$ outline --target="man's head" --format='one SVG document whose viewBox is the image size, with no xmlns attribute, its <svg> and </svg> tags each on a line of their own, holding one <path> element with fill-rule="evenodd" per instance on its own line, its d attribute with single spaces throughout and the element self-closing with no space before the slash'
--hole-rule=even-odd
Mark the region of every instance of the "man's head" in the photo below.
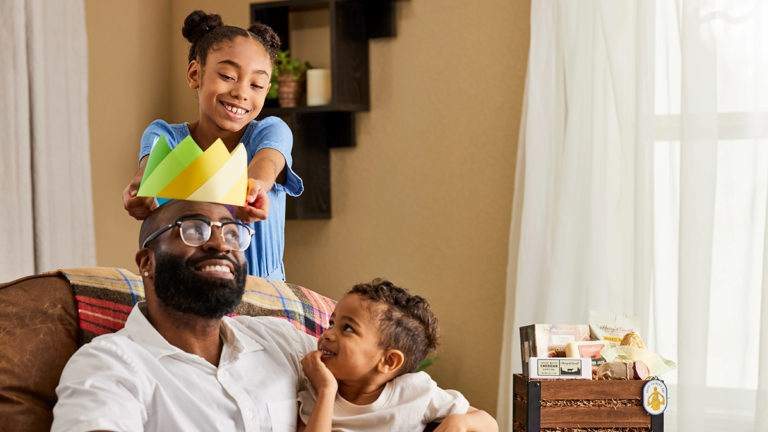
<svg viewBox="0 0 768 432">
<path fill-rule="evenodd" d="M 190 201 L 172 201 L 153 211 L 143 222 L 140 233 L 140 249 L 137 253 L 136 260 L 148 291 L 148 301 L 153 301 L 150 294 L 151 289 L 162 306 L 173 311 L 209 319 L 219 318 L 233 311 L 241 299 L 244 289 L 246 274 L 246 264 L 240 246 L 250 243 L 250 230 L 235 220 L 225 205 Z"/>
</svg>

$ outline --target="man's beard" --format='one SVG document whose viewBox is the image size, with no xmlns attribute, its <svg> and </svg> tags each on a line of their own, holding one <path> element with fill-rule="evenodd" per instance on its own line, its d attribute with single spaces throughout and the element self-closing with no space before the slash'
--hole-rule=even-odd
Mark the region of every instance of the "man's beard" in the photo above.
<svg viewBox="0 0 768 432">
<path fill-rule="evenodd" d="M 211 319 L 220 318 L 227 314 L 232 313 L 241 300 L 244 290 L 246 277 L 245 266 L 238 266 L 234 261 L 234 279 L 225 279 L 200 275 L 192 270 L 196 262 L 209 259 L 216 258 L 232 260 L 221 256 L 206 256 L 195 260 L 195 262 L 186 261 L 181 257 L 166 253 L 155 251 L 156 263 L 155 267 L 154 284 L 155 293 L 163 305 L 180 313 L 191 314 L 202 318 Z"/>
</svg>

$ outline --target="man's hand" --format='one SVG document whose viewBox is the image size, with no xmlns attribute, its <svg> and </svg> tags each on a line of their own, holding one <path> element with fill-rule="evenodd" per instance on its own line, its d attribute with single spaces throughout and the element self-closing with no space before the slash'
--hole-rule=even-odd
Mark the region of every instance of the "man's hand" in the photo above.
<svg viewBox="0 0 768 432">
<path fill-rule="evenodd" d="M 318 394 L 325 393 L 325 395 L 330 396 L 332 401 L 338 389 L 338 384 L 336 379 L 331 372 L 321 360 L 322 352 L 318 350 L 308 353 L 301 361 L 303 370 Z"/>
<path fill-rule="evenodd" d="M 140 183 L 142 179 L 144 171 L 143 163 L 140 169 L 139 169 L 134 177 L 124 190 L 122 195 L 124 207 L 130 215 L 138 220 L 144 220 L 152 210 L 154 210 L 157 206 L 154 198 L 150 197 L 138 197 L 137 195 Z"/>
<path fill-rule="evenodd" d="M 269 211 L 270 202 L 267 193 L 268 192 L 263 182 L 249 177 L 246 201 L 246 205 L 242 207 L 236 207 L 235 212 L 235 216 L 241 221 L 246 223 L 259 221 L 267 218 Z"/>
</svg>

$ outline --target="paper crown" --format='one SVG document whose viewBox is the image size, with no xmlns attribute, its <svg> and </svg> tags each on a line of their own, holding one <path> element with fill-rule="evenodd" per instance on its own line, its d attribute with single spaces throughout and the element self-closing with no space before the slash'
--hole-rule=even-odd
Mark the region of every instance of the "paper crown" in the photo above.
<svg viewBox="0 0 768 432">
<path fill-rule="evenodd" d="M 137 196 L 210 202 L 242 206 L 246 204 L 247 182 L 247 152 L 241 142 L 230 154 L 221 139 L 217 139 L 207 150 L 202 151 L 190 136 L 186 137 L 172 150 L 162 134 L 151 150 Z"/>
</svg>

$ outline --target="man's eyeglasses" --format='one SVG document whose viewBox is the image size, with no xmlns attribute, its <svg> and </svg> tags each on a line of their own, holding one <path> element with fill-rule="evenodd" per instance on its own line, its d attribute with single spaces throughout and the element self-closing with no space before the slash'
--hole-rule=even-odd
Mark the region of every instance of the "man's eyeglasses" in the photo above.
<svg viewBox="0 0 768 432">
<path fill-rule="evenodd" d="M 202 219 L 191 218 L 176 221 L 154 232 L 147 237 L 143 243 L 142 248 L 146 247 L 148 243 L 155 239 L 165 232 L 177 226 L 180 228 L 180 236 L 183 242 L 189 246 L 198 247 L 207 242 L 210 238 L 212 230 L 211 226 L 218 226 L 222 237 L 226 244 L 231 248 L 243 251 L 249 247 L 251 239 L 254 233 L 252 229 L 247 225 L 238 221 L 212 222 Z"/>
</svg>

